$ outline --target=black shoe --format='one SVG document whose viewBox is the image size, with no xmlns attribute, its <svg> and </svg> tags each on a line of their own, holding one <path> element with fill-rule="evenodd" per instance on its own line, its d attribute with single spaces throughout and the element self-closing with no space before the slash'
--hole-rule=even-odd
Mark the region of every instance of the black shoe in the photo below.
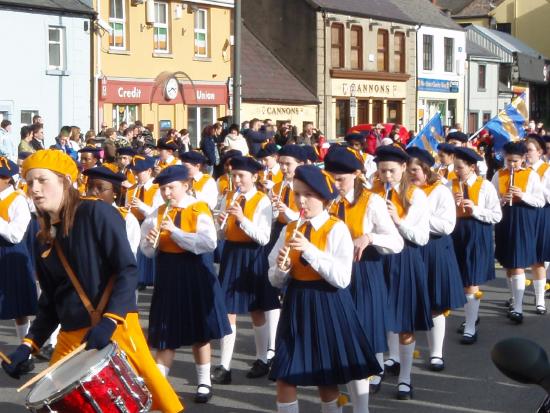
<svg viewBox="0 0 550 413">
<path fill-rule="evenodd" d="M 227 370 L 222 366 L 221 365 L 216 367 L 211 375 L 211 379 L 213 383 L 218 384 L 230 384 L 232 380 L 231 374 L 231 370 Z"/>
<path fill-rule="evenodd" d="M 457 328 L 456 332 L 459 334 L 464 334 L 465 322 L 464 322 Z M 478 317 L 476 320 L 475 326 L 477 327 L 478 326 L 480 322 L 480 318 Z"/>
<path fill-rule="evenodd" d="M 509 316 L 510 320 L 516 324 L 521 324 L 523 321 L 523 314 L 515 311 L 511 311 L 509 314 Z"/>
<path fill-rule="evenodd" d="M 19 365 L 19 371 L 21 375 L 30 373 L 31 372 L 35 369 L 35 364 L 33 359 L 31 358 L 29 358 L 29 359 L 23 362 Z"/>
<path fill-rule="evenodd" d="M 477 331 L 474 335 L 466 334 L 464 334 L 460 342 L 461 344 L 468 345 L 474 344 L 477 340 Z"/>
<path fill-rule="evenodd" d="M 412 386 L 406 383 L 399 383 L 398 386 L 397 400 L 409 400 L 413 398 L 413 391 Z M 403 386 L 401 385 L 409 387 L 408 388 L 408 390 L 402 391 L 404 390 L 399 390 L 399 386 Z"/>
<path fill-rule="evenodd" d="M 444 370 L 445 366 L 443 358 L 439 357 L 430 357 L 430 370 L 436 372 L 438 372 Z M 432 363 L 432 360 L 439 360 L 442 362 L 440 363 Z"/>
<path fill-rule="evenodd" d="M 212 395 L 212 387 L 204 384 L 201 384 L 197 386 L 197 391 L 194 398 L 194 402 L 197 403 L 206 403 L 211 399 Z M 201 393 L 198 391 L 201 387 L 204 388 L 208 389 L 208 393 Z"/>
<path fill-rule="evenodd" d="M 512 307 L 513 309 L 514 302 L 513 298 L 510 298 L 504 302 L 504 306 L 511 309 Z"/>
<path fill-rule="evenodd" d="M 541 315 L 545 315 L 547 312 L 547 308 L 541 305 L 537 305 L 536 308 L 536 314 Z"/>
<path fill-rule="evenodd" d="M 373 376 L 374 377 L 378 377 L 380 378 L 380 382 L 378 384 L 374 384 L 371 382 L 369 382 L 369 390 L 370 394 L 375 394 L 379 392 L 381 388 L 381 384 L 384 378 L 384 373 L 383 373 Z"/>
<path fill-rule="evenodd" d="M 137 291 L 142 291 L 146 290 L 147 287 L 146 284 L 142 283 L 138 283 L 137 287 Z"/>
<path fill-rule="evenodd" d="M 247 378 L 259 378 L 265 376 L 269 373 L 269 365 L 258 359 L 253 364 L 251 368 L 246 375 Z"/>
<path fill-rule="evenodd" d="M 390 361 L 394 364 L 389 365 L 385 363 L 384 364 L 384 371 L 394 376 L 398 376 L 400 372 L 400 363 L 390 358 L 391 359 L 389 359 L 385 361 Z"/>
<path fill-rule="evenodd" d="M 47 345 L 42 347 L 39 353 L 36 354 L 36 358 L 43 360 L 48 361 L 50 360 L 54 350 L 53 346 L 50 344 Z"/>
</svg>

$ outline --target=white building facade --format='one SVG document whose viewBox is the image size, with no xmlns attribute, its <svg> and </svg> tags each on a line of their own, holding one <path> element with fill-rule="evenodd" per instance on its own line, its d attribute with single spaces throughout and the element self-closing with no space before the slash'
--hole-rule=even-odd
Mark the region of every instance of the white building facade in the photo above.
<svg viewBox="0 0 550 413">
<path fill-rule="evenodd" d="M 21 126 L 31 124 L 33 116 L 38 114 L 43 118 L 45 142 L 46 147 L 55 143 L 55 138 L 63 125 L 78 126 L 85 132 L 91 125 L 92 90 L 91 75 L 91 41 L 93 10 L 80 2 L 71 1 L 43 2 L 28 9 L 28 2 L 17 2 L 0 3 L 0 35 L 3 39 L 3 57 L 0 66 L 0 119 L 9 119 L 12 123 L 12 133 L 19 142 L 19 133 Z"/>
<path fill-rule="evenodd" d="M 443 124 L 451 126 L 464 123 L 465 85 L 466 37 L 464 30 L 453 30 L 421 25 L 417 31 L 417 70 L 418 76 L 417 91 L 418 104 L 417 127 L 419 131 L 439 110 L 441 114 Z"/>
</svg>

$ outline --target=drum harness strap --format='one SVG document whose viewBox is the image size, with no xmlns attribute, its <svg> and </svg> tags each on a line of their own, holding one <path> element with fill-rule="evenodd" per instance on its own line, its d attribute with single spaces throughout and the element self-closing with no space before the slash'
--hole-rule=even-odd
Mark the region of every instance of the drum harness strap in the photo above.
<svg viewBox="0 0 550 413">
<path fill-rule="evenodd" d="M 97 308 L 94 308 L 76 275 L 72 269 L 65 256 L 59 243 L 54 241 L 56 252 L 71 282 L 83 304 L 90 316 L 92 328 L 100 322 L 104 311 L 110 298 L 113 289 L 115 277 L 111 276 L 108 281 L 107 285 L 101 297 Z"/>
</svg>

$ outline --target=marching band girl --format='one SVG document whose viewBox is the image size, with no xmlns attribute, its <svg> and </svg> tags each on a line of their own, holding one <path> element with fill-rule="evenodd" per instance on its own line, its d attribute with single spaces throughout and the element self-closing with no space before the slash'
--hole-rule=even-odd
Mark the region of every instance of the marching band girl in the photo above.
<svg viewBox="0 0 550 413">
<path fill-rule="evenodd" d="M 281 234 L 269 258 L 270 266 L 269 277 L 272 284 L 280 288 L 287 285 L 283 308 L 277 334 L 276 350 L 269 378 L 277 381 L 277 410 L 281 413 L 299 413 L 296 386 L 318 386 L 322 413 L 337 413 L 342 411 L 338 398 L 339 394 L 338 385 L 349 383 L 353 389 L 355 411 L 367 412 L 369 384 L 366 378 L 381 370 L 354 306 L 348 287 L 351 278 L 354 247 L 350 234 L 344 223 L 329 214 L 325 209 L 330 201 L 336 197 L 337 193 L 327 173 L 312 165 L 304 165 L 295 169 L 294 188 L 298 204 L 303 212 L 303 221 L 290 223 Z"/>
<path fill-rule="evenodd" d="M 28 317 L 37 314 L 37 293 L 33 271 L 27 244 L 24 239 L 31 220 L 31 215 L 26 198 L 21 192 L 14 189 L 12 177 L 19 173 L 19 168 L 15 163 L 4 157 L 0 157 L 0 269 L 0 320 L 15 320 L 16 333 L 20 342 L 24 339 L 29 330 L 30 324 Z M 34 364 L 32 358 L 28 358 L 21 367 L 21 373 L 27 373 L 33 370 Z"/>
<path fill-rule="evenodd" d="M 457 177 L 454 171 L 454 150 L 455 146 L 448 143 L 442 143 L 437 146 L 439 162 L 438 166 L 437 171 L 443 184 L 447 184 L 447 182 Z"/>
<path fill-rule="evenodd" d="M 390 359 L 386 361 L 386 368 L 391 372 L 399 372 L 397 399 L 404 400 L 412 398 L 411 373 L 416 331 L 427 331 L 433 327 L 430 311 L 426 271 L 419 248 L 429 242 L 429 215 L 425 212 L 429 210 L 428 199 L 422 190 L 411 184 L 406 173 L 406 163 L 409 157 L 405 151 L 398 147 L 389 145 L 379 147 L 376 152 L 376 161 L 378 165 L 378 174 L 382 183 L 387 188 L 375 188 L 376 192 L 385 197 L 389 213 L 405 243 L 402 252 L 388 256 L 389 287 L 388 302 L 390 319 L 389 330 L 400 335 L 398 346 L 395 334 L 389 334 Z M 397 352 L 399 360 L 394 360 Z"/>
<path fill-rule="evenodd" d="M 388 295 L 381 254 L 395 254 L 402 250 L 404 243 L 389 215 L 384 199 L 366 189 L 361 174 L 363 164 L 359 154 L 350 148 L 335 146 L 329 150 L 324 160 L 325 170 L 332 175 L 339 194 L 338 200 L 334 202 L 329 212 L 346 223 L 353 240 L 354 252 L 351 282 L 349 288 L 362 324 L 374 350 L 381 369 L 383 368 L 383 353 L 388 349 L 386 340 L 387 324 L 386 308 Z M 377 393 L 380 389 L 383 375 L 376 375 L 370 378 L 371 391 Z"/>
<path fill-rule="evenodd" d="M 366 184 L 369 189 L 372 188 L 373 179 L 377 170 L 377 166 L 372 155 L 368 153 L 364 152 L 364 147 L 366 140 L 366 136 L 362 134 L 358 133 L 353 133 L 346 135 L 345 140 L 349 145 L 349 146 L 355 150 L 359 153 L 363 163 L 364 167 L 364 175 L 366 179 Z"/>
<path fill-rule="evenodd" d="M 23 164 L 23 174 L 28 184 L 29 192 L 37 208 L 41 227 L 39 235 L 40 247 L 40 257 L 37 261 L 37 272 L 42 291 L 38 305 L 38 313 L 23 343 L 10 355 L 11 363 L 1 363 L 4 370 L 13 377 L 18 378 L 21 373 L 21 364 L 32 352 L 37 352 L 56 327 L 61 323 L 61 331 L 50 363 L 53 364 L 85 342 L 87 350 L 103 349 L 112 339 L 126 355 L 153 395 L 153 409 L 168 413 L 180 412 L 183 408 L 176 394 L 158 369 L 150 353 L 139 323 L 135 299 L 135 289 L 137 281 L 136 263 L 124 231 L 124 224 L 120 215 L 114 208 L 101 201 L 83 200 L 73 185 L 79 174 L 73 159 L 59 150 L 41 150 L 28 157 Z M 88 301 L 96 308 L 94 312 L 83 304 Z"/>
<path fill-rule="evenodd" d="M 220 200 L 229 192 L 233 190 L 233 184 L 231 180 L 231 171 L 230 160 L 234 157 L 238 156 L 242 156 L 242 152 L 238 150 L 228 150 L 223 153 L 220 161 L 224 168 L 224 174 L 219 177 L 217 181 L 217 185 L 219 197 Z"/>
<path fill-rule="evenodd" d="M 406 150 L 410 157 L 408 164 L 408 171 L 411 183 L 422 189 L 428 197 L 429 209 L 430 241 L 420 248 L 428 276 L 428 288 L 431 306 L 433 326 L 427 334 L 430 351 L 430 370 L 435 371 L 444 370 L 443 347 L 446 325 L 444 312 L 451 309 L 462 308 L 466 301 L 452 239 L 450 235 L 454 229 L 456 223 L 455 202 L 451 191 L 441 183 L 437 174 L 432 170 L 435 160 L 428 151 L 416 147 L 412 147 Z"/>
<path fill-rule="evenodd" d="M 501 220 L 495 227 L 495 257 L 506 270 L 512 293 L 512 299 L 508 316 L 512 322 L 519 324 L 523 322 L 523 298 L 526 279 L 524 269 L 538 262 L 537 258 L 537 217 L 539 213 L 538 208 L 542 208 L 545 203 L 540 177 L 533 169 L 523 167 L 527 148 L 524 142 L 508 142 L 503 148 L 505 155 L 505 168 L 499 170 L 492 178 L 492 183 L 497 190 L 501 201 L 503 215 Z"/>
<path fill-rule="evenodd" d="M 463 334 L 461 344 L 474 344 L 477 339 L 476 325 L 478 321 L 478 317 L 480 302 L 479 286 L 495 278 L 493 238 L 493 225 L 501 220 L 502 214 L 496 190 L 487 180 L 476 174 L 476 166 L 481 158 L 473 149 L 462 147 L 454 149 L 454 167 L 457 177 L 450 181 L 449 185 L 454 195 L 456 206 L 457 221 L 452 235 L 455 252 L 459 266 L 467 302 L 464 307 L 465 321 L 458 332 Z"/>
<path fill-rule="evenodd" d="M 198 380 L 195 402 L 206 403 L 211 397 L 210 360 L 211 356 L 210 341 L 231 333 L 221 289 L 217 277 L 204 262 L 201 257 L 202 253 L 212 252 L 216 246 L 216 230 L 212 215 L 207 204 L 189 195 L 190 181 L 187 168 L 179 165 L 165 168 L 155 179 L 155 183 L 160 185 L 160 191 L 166 204 L 160 207 L 146 219 L 142 226 L 141 250 L 148 257 L 157 257 L 156 274 L 149 319 L 149 342 L 153 348 L 157 349 L 156 359 L 160 369 L 167 375 L 174 359 L 176 349 L 182 346 L 192 346 Z"/>
<path fill-rule="evenodd" d="M 179 148 L 173 138 L 160 138 L 157 143 L 158 158 L 155 162 L 154 174 L 157 175 L 164 169 L 169 166 L 180 165 L 181 161 L 174 156 L 175 151 Z"/>
<path fill-rule="evenodd" d="M 209 175 L 201 172 L 201 168 L 206 162 L 206 158 L 198 152 L 194 151 L 189 151 L 179 155 L 182 162 L 188 169 L 193 191 L 196 199 L 207 203 L 211 210 L 214 210 L 218 202 L 218 191 L 216 181 Z"/>
<path fill-rule="evenodd" d="M 278 146 L 272 143 L 269 143 L 259 150 L 255 158 L 263 165 L 264 169 L 260 174 L 260 179 L 266 189 L 268 190 L 272 189 L 275 184 L 282 182 L 283 178 L 283 174 L 278 162 Z"/>
<path fill-rule="evenodd" d="M 248 379 L 265 376 L 268 372 L 267 355 L 269 335 L 269 327 L 264 313 L 280 307 L 277 290 L 270 285 L 267 276 L 267 255 L 264 246 L 268 243 L 271 231 L 272 211 L 271 204 L 267 196 L 256 188 L 259 173 L 263 166 L 250 157 L 235 157 L 230 160 L 235 191 L 228 193 L 220 215 L 220 236 L 226 236 L 220 264 L 219 278 L 225 295 L 225 301 L 232 332 L 221 340 L 221 364 L 213 371 L 213 382 L 220 384 L 231 383 L 230 365 L 236 337 L 236 315 L 250 313 L 253 325 L 256 348 L 256 360 L 247 375 Z"/>
<path fill-rule="evenodd" d="M 527 152 L 527 160 L 530 168 L 538 174 L 541 180 L 545 200 L 545 204 L 543 208 L 538 210 L 538 216 L 536 228 L 538 232 L 537 241 L 537 263 L 532 266 L 533 280 L 533 284 L 535 295 L 535 301 L 536 313 L 540 315 L 546 314 L 545 297 L 546 271 L 544 263 L 550 261 L 550 165 L 541 159 L 545 149 L 545 141 L 537 135 L 530 137 L 526 140 Z"/>
</svg>

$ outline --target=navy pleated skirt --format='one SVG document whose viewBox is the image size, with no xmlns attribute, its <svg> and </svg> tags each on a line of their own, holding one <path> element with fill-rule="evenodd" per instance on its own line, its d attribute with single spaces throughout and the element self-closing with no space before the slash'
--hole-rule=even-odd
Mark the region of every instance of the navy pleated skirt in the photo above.
<svg viewBox="0 0 550 413">
<path fill-rule="evenodd" d="M 5 320 L 28 316 L 35 315 L 37 311 L 37 290 L 30 259 L 30 255 L 26 243 L 22 241 L 18 244 L 12 244 L 0 237 L 0 319 Z"/>
<path fill-rule="evenodd" d="M 495 261 L 493 235 L 493 225 L 485 223 L 473 218 L 458 218 L 452 236 L 455 253 L 461 274 L 464 287 L 485 285 L 488 281 L 495 279 Z"/>
<path fill-rule="evenodd" d="M 273 380 L 281 380 L 292 385 L 309 386 L 328 386 L 344 384 L 354 380 L 363 379 L 380 372 L 380 368 L 366 334 L 355 310 L 349 289 L 337 289 L 323 280 L 317 281 L 298 281 L 293 279 L 289 282 L 277 331 L 275 354 L 269 377 Z"/>
<path fill-rule="evenodd" d="M 221 289 L 217 277 L 205 263 L 202 257 L 189 252 L 181 253 L 170 253 L 160 252 L 157 257 L 155 283 L 152 298 L 149 319 L 149 332 L 148 341 L 152 347 L 160 350 L 169 349 L 175 349 L 220 338 L 232 332 L 229 323 Z"/>
<path fill-rule="evenodd" d="M 536 227 L 538 212 L 538 208 L 529 206 L 524 203 L 519 203 L 512 206 L 505 205 L 502 209 L 503 215 L 502 219 L 499 223 L 495 225 L 495 256 L 502 266 L 507 269 L 520 268 L 526 268 L 537 262 L 537 237 L 538 231 Z"/>
<path fill-rule="evenodd" d="M 27 229 L 24 239 L 30 258 L 30 264 L 33 271 L 34 276 L 36 253 L 36 242 L 37 242 L 36 238 L 40 228 L 39 225 L 38 220 L 35 214 L 31 212 L 31 220 Z"/>
<path fill-rule="evenodd" d="M 214 258 L 214 262 L 218 264 L 220 263 L 223 249 L 223 247 L 225 240 L 221 239 L 218 239 L 216 249 L 215 249 L 213 254 Z"/>
<path fill-rule="evenodd" d="M 538 218 L 536 227 L 538 232 L 537 239 L 537 263 L 542 263 L 546 261 L 550 261 L 550 204 L 546 204 L 544 207 L 538 210 Z"/>
<path fill-rule="evenodd" d="M 454 249 L 453 241 L 450 235 L 443 235 L 441 236 L 430 234 L 430 241 L 420 249 L 428 276 L 428 290 L 432 311 L 441 312 L 450 309 L 455 309 L 463 307 L 466 301 L 462 283 L 462 279 Z"/>
<path fill-rule="evenodd" d="M 388 349 L 386 337 L 387 329 L 387 304 L 388 294 L 381 257 L 373 246 L 370 246 L 365 249 L 361 261 L 353 263 L 351 282 L 349 288 L 357 313 L 375 353 L 385 352 Z"/>
<path fill-rule="evenodd" d="M 400 253 L 388 255 L 387 269 L 389 273 L 388 308 L 388 330 L 396 333 L 422 331 L 430 330 L 433 326 L 430 301 L 428 293 L 427 274 L 420 251 L 420 247 L 406 240 L 404 248 Z"/>
<path fill-rule="evenodd" d="M 220 267 L 219 277 L 225 297 L 226 308 L 229 314 L 243 314 L 258 310 L 267 311 L 281 307 L 277 289 L 270 284 L 268 277 L 268 263 L 265 248 L 256 243 L 241 243 L 225 240 Z"/>
<path fill-rule="evenodd" d="M 155 277 L 155 258 L 148 258 L 138 249 L 137 255 L 138 277 L 138 283 L 145 285 L 150 286 L 154 285 Z"/>
<path fill-rule="evenodd" d="M 277 220 L 275 220 L 272 225 L 271 229 L 271 233 L 269 243 L 264 247 L 268 257 L 271 252 L 279 237 L 282 230 L 286 224 L 282 223 L 281 223 Z"/>
</svg>

